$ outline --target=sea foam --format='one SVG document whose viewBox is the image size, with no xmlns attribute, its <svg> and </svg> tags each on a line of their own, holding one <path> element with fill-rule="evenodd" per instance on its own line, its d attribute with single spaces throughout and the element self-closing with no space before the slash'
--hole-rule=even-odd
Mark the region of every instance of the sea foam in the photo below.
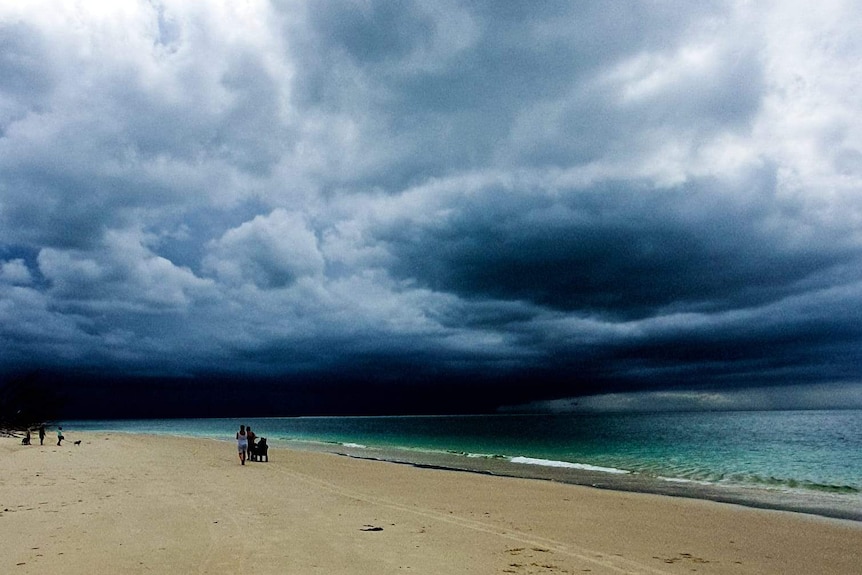
<svg viewBox="0 0 862 575">
<path fill-rule="evenodd" d="M 568 468 L 591 471 L 616 474 L 628 474 L 630 471 L 614 468 L 604 467 L 585 464 L 535 458 L 518 456 L 510 458 L 510 462 L 520 464 L 536 465 L 549 467 Z"/>
</svg>

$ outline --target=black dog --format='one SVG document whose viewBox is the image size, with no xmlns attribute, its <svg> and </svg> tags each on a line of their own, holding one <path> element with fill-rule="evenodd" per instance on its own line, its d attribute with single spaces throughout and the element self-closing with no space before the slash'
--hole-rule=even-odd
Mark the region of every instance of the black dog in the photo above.
<svg viewBox="0 0 862 575">
<path fill-rule="evenodd" d="M 81 440 L 77 440 L 73 442 L 75 446 L 76 445 L 80 445 L 81 444 Z"/>
</svg>

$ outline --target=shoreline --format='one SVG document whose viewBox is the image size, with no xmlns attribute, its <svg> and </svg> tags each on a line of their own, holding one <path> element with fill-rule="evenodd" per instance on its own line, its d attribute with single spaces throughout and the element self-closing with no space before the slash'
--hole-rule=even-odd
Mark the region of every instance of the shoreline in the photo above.
<svg viewBox="0 0 862 575">
<path fill-rule="evenodd" d="M 479 456 L 458 452 L 395 447 L 379 447 L 350 443 L 274 438 L 269 438 L 271 447 L 314 453 L 328 453 L 362 460 L 377 461 L 410 466 L 505 477 L 549 481 L 613 491 L 660 495 L 738 505 L 758 509 L 799 513 L 834 519 L 862 522 L 862 494 L 833 493 L 808 489 L 792 489 L 731 483 L 719 483 L 656 477 L 628 471 L 606 470 L 589 465 L 576 464 L 573 468 L 511 462 L 507 456 Z M 104 433 L 212 440 L 223 443 L 233 443 L 227 436 L 189 435 L 180 431 L 172 433 L 113 430 L 81 432 L 86 433 Z"/>
<path fill-rule="evenodd" d="M 68 445 L 22 446 L 12 439 L 0 439 L 0 537 L 5 542 L 0 572 L 22 575 L 63 572 L 69 575 L 98 573 L 323 573 L 341 575 L 365 573 L 503 573 L 682 574 L 763 573 L 835 575 L 857 573 L 862 565 L 862 525 L 856 522 L 660 495 L 607 490 L 563 483 L 395 464 L 317 452 L 270 447 L 270 462 L 240 466 L 233 441 L 99 432 L 70 432 Z"/>
<path fill-rule="evenodd" d="M 567 416 L 539 417 L 527 415 L 473 416 L 254 418 L 227 418 L 182 420 L 78 421 L 81 430 L 168 433 L 181 436 L 233 437 L 225 431 L 249 423 L 268 437 L 270 444 L 315 451 L 340 452 L 360 457 L 404 462 L 521 477 L 540 478 L 617 490 L 667 494 L 862 521 L 862 485 L 858 482 L 862 459 L 857 448 L 858 438 L 847 443 L 832 442 L 814 429 L 852 429 L 862 423 L 862 410 L 832 412 L 765 412 L 702 414 L 662 414 Z"/>
<path fill-rule="evenodd" d="M 630 472 L 618 473 L 585 468 L 560 467 L 530 464 L 515 463 L 503 458 L 471 457 L 462 454 L 390 448 L 377 448 L 308 441 L 281 441 L 274 444 L 301 451 L 330 453 L 352 458 L 425 468 L 516 478 L 549 481 L 615 491 L 669 496 L 739 505 L 759 509 L 800 513 L 835 519 L 862 522 L 862 497 L 800 490 L 795 491 L 764 487 L 760 488 L 735 484 L 721 484 L 658 478 Z"/>
</svg>

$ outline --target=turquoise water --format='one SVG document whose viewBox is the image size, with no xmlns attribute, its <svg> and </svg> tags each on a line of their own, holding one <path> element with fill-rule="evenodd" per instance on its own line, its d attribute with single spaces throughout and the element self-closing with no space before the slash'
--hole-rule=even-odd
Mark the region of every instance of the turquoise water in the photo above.
<svg viewBox="0 0 862 575">
<path fill-rule="evenodd" d="M 470 458 L 474 467 L 481 458 L 550 467 L 583 467 L 666 481 L 763 488 L 796 494 L 817 493 L 833 495 L 832 505 L 859 506 L 862 496 L 862 411 L 824 411 L 703 412 L 626 414 L 438 416 L 430 417 L 359 417 L 105 421 L 65 422 L 67 430 L 118 431 L 231 439 L 240 423 L 251 425 L 259 436 L 266 436 L 272 446 L 305 444 L 334 451 L 346 446 L 354 450 L 398 450 L 409 459 L 409 454 L 439 452 Z"/>
</svg>

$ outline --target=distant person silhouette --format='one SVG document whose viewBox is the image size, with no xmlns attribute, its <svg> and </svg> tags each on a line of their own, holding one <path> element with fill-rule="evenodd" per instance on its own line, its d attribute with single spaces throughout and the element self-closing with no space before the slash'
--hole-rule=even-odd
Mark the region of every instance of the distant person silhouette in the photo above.
<svg viewBox="0 0 862 575">
<path fill-rule="evenodd" d="M 58 441 L 57 442 L 57 446 L 61 446 L 61 444 L 64 439 L 63 429 L 60 425 L 57 430 Z"/>
<path fill-rule="evenodd" d="M 39 435 L 40 445 L 43 445 L 45 436 L 46 436 L 46 429 L 44 424 L 41 424 L 39 428 Z"/>
</svg>

